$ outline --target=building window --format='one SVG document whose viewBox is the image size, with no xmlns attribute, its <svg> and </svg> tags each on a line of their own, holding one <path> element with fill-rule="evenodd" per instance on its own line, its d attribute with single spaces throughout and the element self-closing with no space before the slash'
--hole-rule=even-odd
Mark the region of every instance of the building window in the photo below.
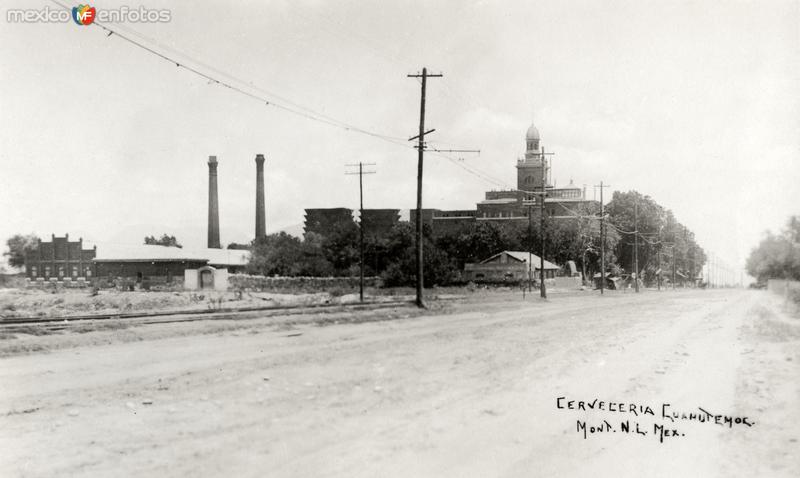
<svg viewBox="0 0 800 478">
<path fill-rule="evenodd" d="M 37 267 L 35 266 L 31 266 L 31 277 L 37 277 Z"/>
<path fill-rule="evenodd" d="M 72 276 L 75 278 L 77 278 L 79 274 L 78 267 L 79 266 L 72 266 Z"/>
<path fill-rule="evenodd" d="M 45 278 L 49 278 L 51 273 L 51 271 L 50 266 L 45 266 L 44 275 Z"/>
<path fill-rule="evenodd" d="M 91 277 L 92 274 L 90 266 L 85 266 L 85 277 Z"/>
<path fill-rule="evenodd" d="M 65 270 L 64 266 L 58 266 L 58 276 L 59 278 L 63 278 L 65 274 Z"/>
</svg>

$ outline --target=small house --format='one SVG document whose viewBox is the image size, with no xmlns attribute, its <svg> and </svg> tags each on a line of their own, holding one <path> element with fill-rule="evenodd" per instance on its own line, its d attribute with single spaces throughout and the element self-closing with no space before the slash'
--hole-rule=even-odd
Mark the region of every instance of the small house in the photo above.
<svg viewBox="0 0 800 478">
<path fill-rule="evenodd" d="M 502 251 L 478 263 L 469 263 L 465 264 L 464 276 L 466 280 L 476 282 L 516 282 L 529 280 L 529 273 L 533 273 L 535 280 L 540 278 L 541 257 L 525 251 Z M 544 265 L 545 279 L 553 279 L 561 268 L 557 265 L 545 260 Z"/>
</svg>

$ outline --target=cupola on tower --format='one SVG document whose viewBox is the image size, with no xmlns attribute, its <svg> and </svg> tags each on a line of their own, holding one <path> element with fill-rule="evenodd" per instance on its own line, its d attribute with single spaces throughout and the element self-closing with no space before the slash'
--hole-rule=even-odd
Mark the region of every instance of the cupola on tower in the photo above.
<svg viewBox="0 0 800 478">
<path fill-rule="evenodd" d="M 539 132 L 535 125 L 531 124 L 526 133 L 526 150 L 524 158 L 517 161 L 518 179 L 517 189 L 525 191 L 537 190 L 542 188 L 546 177 L 546 172 L 547 165 L 543 158 L 540 147 L 540 137 Z"/>
</svg>

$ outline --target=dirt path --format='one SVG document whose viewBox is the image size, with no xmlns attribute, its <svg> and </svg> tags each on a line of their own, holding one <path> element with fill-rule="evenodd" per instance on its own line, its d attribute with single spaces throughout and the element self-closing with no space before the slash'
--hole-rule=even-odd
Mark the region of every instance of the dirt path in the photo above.
<svg viewBox="0 0 800 478">
<path fill-rule="evenodd" d="M 398 320 L 319 327 L 301 324 L 293 330 L 247 327 L 201 335 L 81 347 L 0 359 L 0 476 L 433 476 L 799 476 L 798 423 L 800 416 L 800 321 L 785 317 L 766 293 L 699 291 L 554 298 L 545 303 L 504 296 L 493 304 L 466 303 L 451 313 Z M 755 425 L 726 425 L 661 417 L 664 402 L 668 411 L 746 417 Z M 604 401 L 604 410 L 577 410 L 578 402 Z M 655 424 L 679 433 L 659 440 Z M 608 431 L 589 432 L 608 421 Z M 626 420 L 632 427 L 628 434 L 621 427 Z M 586 439 L 578 424 L 586 423 Z"/>
</svg>

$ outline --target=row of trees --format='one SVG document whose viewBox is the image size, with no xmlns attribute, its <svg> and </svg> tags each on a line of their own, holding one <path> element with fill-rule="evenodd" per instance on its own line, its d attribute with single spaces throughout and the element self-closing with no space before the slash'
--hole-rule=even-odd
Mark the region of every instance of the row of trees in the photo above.
<svg viewBox="0 0 800 478">
<path fill-rule="evenodd" d="M 426 225 L 424 229 L 424 282 L 429 285 L 450 283 L 458 280 L 465 264 L 482 260 L 504 250 L 532 251 L 538 254 L 543 239 L 546 244 L 546 259 L 561 265 L 572 259 L 587 278 L 600 271 L 600 236 L 599 203 L 586 203 L 571 212 L 572 217 L 547 219 L 544 233 L 539 228 L 539 217 L 534 214 L 530 230 L 527 221 L 477 221 L 455 232 L 434 234 Z M 607 270 L 618 273 L 634 271 L 633 245 L 634 204 L 638 205 L 637 217 L 639 236 L 639 273 L 647 283 L 655 279 L 661 257 L 661 271 L 671 271 L 673 262 L 678 273 L 686 277 L 696 277 L 705 261 L 705 255 L 689 230 L 678 222 L 671 211 L 665 209 L 647 196 L 633 191 L 625 193 L 616 192 L 606 208 L 605 250 Z M 324 236 L 308 233 L 302 240 L 284 233 L 274 234 L 254 242 L 249 272 L 267 275 L 357 275 L 359 266 L 359 233 L 357 224 L 341 225 Z M 415 282 L 414 225 L 402 221 L 387 234 L 380 236 L 365 231 L 365 267 L 367 275 L 381 275 L 387 285 L 411 285 Z"/>
<path fill-rule="evenodd" d="M 691 280 L 698 277 L 706 260 L 705 252 L 695 240 L 694 233 L 678 221 L 671 210 L 665 209 L 650 197 L 635 191 L 623 192 L 616 191 L 606 208 L 611 226 L 619 232 L 623 239 L 614 248 L 618 265 L 626 271 L 634 272 L 634 255 L 635 245 L 634 232 L 638 230 L 638 256 L 639 276 L 647 283 L 654 283 L 659 269 L 664 276 L 671 275 L 674 264 L 675 274 Z"/>
<path fill-rule="evenodd" d="M 767 232 L 764 238 L 757 247 L 753 249 L 746 263 L 746 271 L 761 283 L 765 282 L 769 279 L 783 279 L 800 280 L 800 216 L 790 216 L 786 226 L 778 235 Z"/>
<path fill-rule="evenodd" d="M 160 245 L 170 247 L 174 247 L 181 248 L 183 247 L 178 241 L 175 236 L 169 235 L 165 233 L 159 239 L 154 236 L 148 236 L 144 238 L 144 245 Z"/>
</svg>

